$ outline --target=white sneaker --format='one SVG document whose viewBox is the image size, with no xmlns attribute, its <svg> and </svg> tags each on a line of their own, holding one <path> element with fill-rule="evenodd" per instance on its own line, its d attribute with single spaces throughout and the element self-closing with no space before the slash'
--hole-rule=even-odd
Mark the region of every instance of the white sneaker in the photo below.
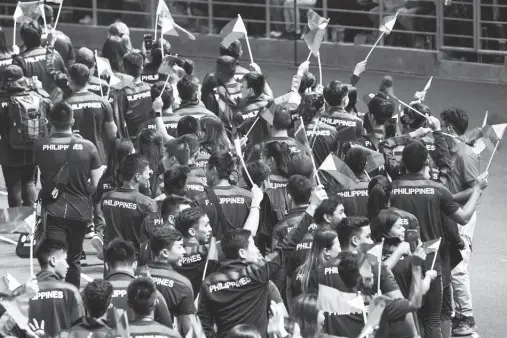
<svg viewBox="0 0 507 338">
<path fill-rule="evenodd" d="M 91 241 L 92 246 L 93 246 L 97 253 L 97 258 L 100 260 L 104 260 L 103 251 L 103 241 L 101 237 L 99 236 L 94 236 Z"/>
</svg>

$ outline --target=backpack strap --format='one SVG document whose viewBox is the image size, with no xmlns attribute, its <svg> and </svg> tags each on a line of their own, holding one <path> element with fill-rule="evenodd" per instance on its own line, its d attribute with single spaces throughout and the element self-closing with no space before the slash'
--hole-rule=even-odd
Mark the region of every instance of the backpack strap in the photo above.
<svg viewBox="0 0 507 338">
<path fill-rule="evenodd" d="M 216 194 L 212 188 L 206 188 L 205 190 L 207 195 L 209 199 L 213 204 L 222 225 L 228 229 L 232 229 L 234 228 L 232 224 L 226 217 L 222 207 L 219 202 L 218 198 Z"/>
</svg>

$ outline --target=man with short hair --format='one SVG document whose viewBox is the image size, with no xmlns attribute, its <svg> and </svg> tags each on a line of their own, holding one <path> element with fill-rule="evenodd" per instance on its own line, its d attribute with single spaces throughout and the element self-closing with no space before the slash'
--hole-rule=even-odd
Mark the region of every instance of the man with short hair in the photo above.
<svg viewBox="0 0 507 338">
<path fill-rule="evenodd" d="M 187 115 L 187 116 L 180 117 L 182 118 L 178 121 L 177 128 L 177 137 L 181 137 L 188 134 L 198 135 L 200 127 L 199 125 L 199 121 L 194 117 L 190 115 Z"/>
<path fill-rule="evenodd" d="M 352 171 L 356 177 L 357 183 L 350 187 L 345 187 L 340 184 L 338 184 L 330 188 L 334 192 L 340 196 L 343 200 L 345 211 L 348 216 L 367 216 L 368 186 L 370 180 L 369 177 L 365 171 L 367 160 L 367 155 L 365 151 L 359 148 L 351 147 L 345 154 L 344 162 Z"/>
<path fill-rule="evenodd" d="M 44 3 L 43 10 L 44 8 L 45 22 L 41 15 L 38 20 L 39 25 L 46 25 L 48 32 L 52 31 L 56 32 L 56 39 L 54 47 L 58 52 L 62 58 L 66 67 L 69 68 L 74 64 L 76 56 L 72 43 L 69 37 L 62 32 L 58 30 L 54 30 L 54 12 L 52 7 Z"/>
<path fill-rule="evenodd" d="M 35 320 L 39 323 L 44 322 L 45 324 L 44 329 L 48 336 L 52 337 L 56 337 L 63 331 L 70 329 L 73 323 L 84 315 L 85 311 L 79 291 L 74 285 L 64 282 L 69 268 L 67 261 L 67 247 L 66 242 L 48 237 L 41 242 L 36 254 L 41 270 L 37 275 L 37 278 L 39 290 L 36 296 L 29 301 L 29 322 Z"/>
<path fill-rule="evenodd" d="M 182 117 L 189 115 L 199 119 L 204 116 L 215 116 L 212 112 L 205 108 L 204 104 L 198 99 L 199 85 L 199 81 L 197 77 L 192 75 L 186 75 L 180 79 L 177 83 L 177 88 L 181 102 L 179 108 L 174 111 L 174 113 Z"/>
<path fill-rule="evenodd" d="M 129 322 L 129 332 L 132 338 L 143 337 L 151 335 L 159 337 L 174 338 L 181 338 L 180 334 L 176 331 L 164 325 L 157 323 L 154 319 L 154 313 L 157 300 L 157 287 L 151 278 L 147 277 L 140 277 L 133 280 L 128 287 L 127 291 L 128 299 L 128 306 L 134 311 L 134 320 Z"/>
<path fill-rule="evenodd" d="M 83 249 L 83 242 L 89 223 L 93 216 L 90 200 L 96 190 L 101 174 L 101 162 L 97 148 L 91 142 L 73 134 L 72 127 L 74 120 L 72 107 L 67 102 L 60 102 L 53 107 L 48 116 L 49 123 L 52 127 L 49 137 L 37 140 L 34 146 L 34 155 L 35 163 L 40 167 L 42 187 L 41 193 L 43 209 L 46 215 L 45 231 L 48 238 L 60 239 L 68 244 L 68 254 L 69 272 L 66 277 L 66 281 L 80 287 L 80 260 Z M 61 187 L 58 178 L 63 169 L 67 168 L 68 179 L 64 187 Z"/>
<path fill-rule="evenodd" d="M 135 275 L 146 275 L 152 278 L 166 301 L 170 312 L 177 317 L 182 330 L 183 334 L 187 334 L 191 327 L 191 322 L 194 318 L 196 310 L 194 303 L 194 298 L 192 285 L 188 279 L 175 271 L 175 267 L 181 266 L 181 260 L 185 252 L 183 245 L 183 237 L 180 232 L 173 228 L 164 227 L 156 230 L 150 240 L 151 250 L 154 256 L 153 260 L 147 263 L 145 267 L 138 268 Z"/>
<path fill-rule="evenodd" d="M 189 146 L 183 139 L 179 138 L 175 138 L 165 143 L 164 148 L 164 152 L 162 161 L 165 171 L 175 166 L 179 165 L 183 165 L 187 164 L 190 158 L 190 151 Z"/>
<path fill-rule="evenodd" d="M 102 97 L 106 97 L 104 96 L 107 95 L 108 87 L 108 83 L 100 78 L 95 76 L 97 69 L 96 61 L 95 56 L 93 51 L 85 47 L 81 47 L 76 53 L 75 62 L 83 64 L 88 67 L 90 71 L 90 75 L 88 83 L 88 90 L 93 93 Z"/>
<path fill-rule="evenodd" d="M 137 267 L 136 255 L 136 251 L 131 242 L 127 242 L 122 239 L 118 238 L 110 242 L 104 251 L 104 257 L 106 273 L 105 280 L 112 284 L 113 290 L 112 304 L 116 308 L 126 310 L 130 321 L 135 317 L 132 309 L 128 307 L 127 300 L 127 289 L 129 285 L 135 278 L 134 273 Z M 157 302 L 155 307 L 154 320 L 168 327 L 172 327 L 173 323 L 164 298 L 160 292 L 157 292 Z M 111 327 L 115 328 L 114 310 L 110 309 L 107 315 Z"/>
</svg>

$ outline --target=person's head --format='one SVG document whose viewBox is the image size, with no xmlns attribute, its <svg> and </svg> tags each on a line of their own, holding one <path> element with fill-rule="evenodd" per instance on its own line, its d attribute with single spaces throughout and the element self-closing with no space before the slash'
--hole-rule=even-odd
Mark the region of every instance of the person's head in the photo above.
<svg viewBox="0 0 507 338">
<path fill-rule="evenodd" d="M 220 56 L 217 60 L 216 71 L 215 75 L 217 79 L 220 83 L 225 84 L 229 82 L 229 81 L 233 79 L 236 71 L 237 61 L 236 59 L 230 56 Z"/>
<path fill-rule="evenodd" d="M 302 117 L 305 124 L 309 124 L 316 116 L 319 116 L 319 113 L 324 106 L 325 103 L 323 95 L 316 93 L 303 94 L 301 102 L 297 109 L 298 114 Z"/>
<path fill-rule="evenodd" d="M 316 88 L 317 82 L 315 77 L 311 72 L 307 72 L 302 76 L 300 85 L 298 91 L 301 96 L 302 96 L 308 91 L 312 91 Z"/>
<path fill-rule="evenodd" d="M 398 214 L 391 210 L 383 210 L 379 212 L 378 216 L 371 220 L 371 235 L 374 242 L 380 242 L 384 239 L 386 245 L 396 245 L 405 240 L 405 228 L 403 222 L 404 221 Z"/>
<path fill-rule="evenodd" d="M 212 187 L 219 183 L 220 181 L 224 180 L 228 180 L 235 167 L 235 161 L 230 153 L 226 152 L 227 153 L 213 153 L 210 157 L 208 161 L 206 172 L 206 177 L 208 186 Z"/>
<path fill-rule="evenodd" d="M 305 151 L 299 151 L 299 152 L 292 154 L 291 163 L 289 170 L 289 175 L 291 176 L 296 175 L 300 175 L 305 177 L 311 180 L 313 177 L 314 172 L 312 163 L 312 159 L 310 155 Z"/>
<path fill-rule="evenodd" d="M 418 140 L 414 140 L 405 147 L 402 152 L 402 162 L 406 168 L 409 173 L 417 173 L 422 172 L 425 167 L 428 163 L 428 151 L 426 147 Z"/>
<path fill-rule="evenodd" d="M 194 161 L 196 160 L 199 153 L 199 140 L 196 134 L 186 134 L 178 138 L 186 142 L 189 148 L 190 154 L 190 159 Z"/>
<path fill-rule="evenodd" d="M 415 130 L 421 127 L 425 127 L 427 124 L 427 119 L 423 116 L 422 116 L 406 106 L 403 111 L 404 113 L 400 120 L 403 125 L 410 130 Z M 428 106 L 421 103 L 416 102 L 410 106 L 423 114 L 431 117 L 431 112 Z"/>
<path fill-rule="evenodd" d="M 153 236 L 150 241 L 151 247 L 152 252 L 158 261 L 171 264 L 177 266 L 181 266 L 181 258 L 185 252 L 183 245 L 183 237 L 181 233 L 176 229 L 167 227 L 157 229 L 153 232 Z"/>
<path fill-rule="evenodd" d="M 371 236 L 370 222 L 367 217 L 355 216 L 351 216 L 343 219 L 339 224 L 336 230 L 337 232 L 340 245 L 343 251 L 354 251 L 360 244 L 367 243 L 373 243 Z"/>
<path fill-rule="evenodd" d="M 350 86 L 349 87 L 349 91 L 348 95 L 349 101 L 348 105 L 345 108 L 345 110 L 350 113 L 357 113 L 357 107 L 356 109 L 357 99 L 357 91 L 356 87 Z"/>
<path fill-rule="evenodd" d="M 120 21 L 117 21 L 112 24 L 109 27 L 108 31 L 109 37 L 113 36 L 122 37 L 125 35 L 129 35 L 130 33 L 128 26 L 124 23 Z"/>
<path fill-rule="evenodd" d="M 359 148 L 350 148 L 346 153 L 344 161 L 354 173 L 357 176 L 362 175 L 365 169 L 367 161 L 367 155 L 364 151 Z"/>
<path fill-rule="evenodd" d="M 310 338 L 316 338 L 320 336 L 321 330 L 325 320 L 324 312 L 319 310 L 317 306 L 317 296 L 314 294 L 304 294 L 295 298 L 292 303 L 292 310 L 291 317 L 296 321 L 300 328 L 301 333 L 301 337 Z"/>
<path fill-rule="evenodd" d="M 110 36 L 105 42 L 103 46 L 102 53 L 103 57 L 109 60 L 111 67 L 112 71 L 122 73 L 124 72 L 124 67 L 123 60 L 124 56 L 128 53 L 128 49 L 123 42 L 122 38 L 118 36 Z"/>
<path fill-rule="evenodd" d="M 118 138 L 114 140 L 110 150 L 108 158 L 107 168 L 104 175 L 112 177 L 113 183 L 117 186 L 121 186 L 123 181 L 120 176 L 121 165 L 125 157 L 135 152 L 134 146 L 131 140 L 127 138 L 120 139 Z"/>
<path fill-rule="evenodd" d="M 30 49 L 41 46 L 42 28 L 37 21 L 33 20 L 34 21 L 27 22 L 22 24 L 20 30 L 20 35 L 24 45 L 28 49 Z"/>
<path fill-rule="evenodd" d="M 0 79 L 3 81 L 0 83 L 0 87 L 7 92 L 14 92 L 25 91 L 27 86 L 27 80 L 24 75 L 23 70 L 20 66 L 11 64 L 5 67 L 0 73 Z"/>
<path fill-rule="evenodd" d="M 69 77 L 68 78 L 68 84 L 70 89 L 74 92 L 81 90 L 87 85 L 90 77 L 90 70 L 86 65 L 78 63 L 74 63 L 68 70 Z"/>
<path fill-rule="evenodd" d="M 181 137 L 185 135 L 190 134 L 198 135 L 199 133 L 200 126 L 199 125 L 199 121 L 194 117 L 190 115 L 185 115 L 187 116 L 184 116 L 178 121 L 177 126 L 177 133 L 178 137 Z"/>
<path fill-rule="evenodd" d="M 285 177 L 290 177 L 289 172 L 289 167 L 291 163 L 291 152 L 289 147 L 286 142 L 273 141 L 275 142 L 270 142 L 265 145 L 261 153 L 261 162 L 266 165 L 270 168 L 272 172 Z"/>
<path fill-rule="evenodd" d="M 276 131 L 288 131 L 290 128 L 292 123 L 291 116 L 290 112 L 284 107 L 278 105 L 275 109 L 272 128 Z"/>
<path fill-rule="evenodd" d="M 227 48 L 222 44 L 220 44 L 220 56 L 228 56 L 234 58 L 235 60 L 239 60 L 243 53 L 242 46 L 240 40 L 236 40 L 230 44 Z"/>
<path fill-rule="evenodd" d="M 245 229 L 233 229 L 226 232 L 220 244 L 224 255 L 226 259 L 241 260 L 246 263 L 257 263 L 258 261 L 260 252 L 256 246 L 252 235 L 250 231 Z"/>
<path fill-rule="evenodd" d="M 254 326 L 250 324 L 240 324 L 235 326 L 227 332 L 226 337 L 227 338 L 261 338 L 261 336 L 257 328 Z"/>
<path fill-rule="evenodd" d="M 165 111 L 172 107 L 174 100 L 173 90 L 172 86 L 165 86 L 165 82 L 164 81 L 160 81 L 152 85 L 151 90 L 150 92 L 152 101 L 154 101 L 159 97 L 163 98 L 162 99 L 163 105 L 162 109 Z M 162 90 L 164 90 L 163 94 Z"/>
<path fill-rule="evenodd" d="M 121 176 L 124 182 L 130 182 L 130 184 L 142 186 L 149 186 L 149 182 L 152 171 L 150 168 L 149 163 L 141 154 L 134 153 L 134 154 L 127 155 L 123 161 L 121 171 Z"/>
<path fill-rule="evenodd" d="M 322 202 L 317 208 L 314 214 L 314 219 L 315 223 L 321 226 L 325 225 L 329 225 L 332 229 L 336 229 L 339 223 L 346 217 L 343 203 L 342 199 L 338 196 L 331 196 Z"/>
<path fill-rule="evenodd" d="M 47 24 L 52 26 L 54 23 L 54 11 L 52 7 L 46 4 L 43 7 L 45 17 L 45 21 Z M 39 16 L 38 21 L 39 25 L 44 25 L 44 20 L 42 16 L 43 15 Z"/>
<path fill-rule="evenodd" d="M 449 133 L 459 135 L 463 135 L 467 131 L 468 127 L 468 114 L 464 110 L 457 108 L 451 108 L 449 109 L 445 109 L 441 114 L 442 128 L 447 128 Z"/>
<path fill-rule="evenodd" d="M 155 307 L 158 303 L 157 294 L 157 288 L 155 284 L 151 278 L 147 277 L 139 277 L 131 281 L 127 289 L 127 296 L 128 298 L 127 303 L 129 307 L 133 310 L 136 316 L 141 317 L 153 316 Z"/>
<path fill-rule="evenodd" d="M 390 199 L 392 188 L 391 182 L 388 179 L 388 178 L 382 175 L 379 175 L 372 178 L 368 186 L 368 191 L 367 214 L 368 218 L 371 219 L 375 218 L 379 213 L 382 210 L 389 208 L 390 203 Z"/>
<path fill-rule="evenodd" d="M 105 280 L 101 279 L 96 279 L 86 285 L 82 293 L 84 305 L 87 311 L 88 316 L 94 318 L 100 318 L 104 316 L 109 308 L 110 307 L 114 289 L 111 283 Z"/>
<path fill-rule="evenodd" d="M 185 165 L 181 166 L 175 166 L 165 171 L 163 176 L 164 182 L 164 192 L 166 196 L 175 195 L 184 196 L 186 195 L 186 191 L 188 176 L 190 172 L 190 168 Z"/>
<path fill-rule="evenodd" d="M 390 119 L 391 119 L 395 111 L 395 105 L 393 101 L 380 94 L 376 94 L 368 104 L 369 116 L 372 120 L 370 122 L 373 128 L 381 127 Z"/>
<path fill-rule="evenodd" d="M 340 260 L 338 264 L 338 273 L 341 279 L 348 288 L 353 289 L 359 286 L 361 282 L 361 278 L 359 256 L 357 253 L 349 252 L 345 252 L 340 255 Z"/>
<path fill-rule="evenodd" d="M 9 47 L 7 43 L 7 41 L 4 30 L 0 27 L 0 53 L 7 54 L 10 52 Z"/>
<path fill-rule="evenodd" d="M 76 53 L 75 59 L 75 63 L 80 63 L 85 65 L 90 71 L 91 75 L 93 75 L 96 64 L 94 52 L 88 48 L 84 47 L 81 47 Z"/>
<path fill-rule="evenodd" d="M 143 69 L 143 63 L 144 61 L 142 55 L 136 52 L 129 52 L 123 56 L 123 62 L 125 73 L 137 79 L 141 76 Z"/>
<path fill-rule="evenodd" d="M 187 165 L 190 157 L 190 149 L 188 145 L 184 140 L 180 138 L 169 140 L 169 141 L 165 143 L 164 148 L 164 152 L 162 161 L 165 170 L 168 170 L 175 166 L 180 165 Z"/>
<path fill-rule="evenodd" d="M 259 187 L 264 190 L 270 187 L 269 176 L 270 178 L 271 170 L 267 166 L 259 161 L 255 161 L 247 164 L 246 166 L 249 174 L 252 179 L 254 184 L 255 184 Z M 247 172 L 244 167 L 242 170 L 243 177 L 245 178 L 245 182 L 248 188 L 248 189 L 252 189 L 252 184 L 248 178 Z"/>
<path fill-rule="evenodd" d="M 162 63 L 162 59 L 163 61 L 162 55 L 166 56 L 167 55 L 171 55 L 171 45 L 167 40 L 163 39 L 157 39 L 153 44 L 150 55 L 151 66 L 155 68 L 160 66 Z M 164 49 L 164 53 L 162 53 L 162 49 L 163 48 Z M 162 48 L 161 47 L 162 44 Z"/>
<path fill-rule="evenodd" d="M 133 274 L 137 266 L 136 254 L 134 245 L 130 242 L 124 240 L 120 238 L 116 238 L 109 243 L 104 249 L 104 259 L 106 270 L 110 273 L 120 270 L 129 272 Z"/>
<path fill-rule="evenodd" d="M 252 97 L 259 97 L 263 93 L 265 85 L 265 78 L 262 74 L 255 72 L 250 72 L 245 74 L 242 80 L 242 90 L 241 88 L 243 98 Z"/>
<path fill-rule="evenodd" d="M 348 93 L 349 89 L 347 85 L 340 82 L 341 81 L 334 80 L 326 87 L 324 89 L 323 95 L 326 101 L 330 106 L 335 107 L 340 106 L 345 108 L 349 102 Z"/>
<path fill-rule="evenodd" d="M 53 107 L 50 111 L 48 116 L 48 120 L 51 126 L 57 131 L 65 131 L 71 128 L 74 123 L 74 119 L 73 110 L 71 106 L 65 101 L 61 101 L 53 106 Z"/>
<path fill-rule="evenodd" d="M 137 139 L 136 146 L 138 153 L 142 155 L 148 161 L 149 165 L 152 170 L 158 170 L 160 162 L 163 156 L 162 151 L 163 143 L 163 139 L 161 134 L 155 129 L 143 129 L 139 134 Z"/>
<path fill-rule="evenodd" d="M 304 205 L 309 203 L 312 191 L 312 183 L 308 178 L 301 175 L 292 175 L 289 179 L 286 188 L 289 197 L 293 204 L 293 205 L 297 206 Z"/>
<path fill-rule="evenodd" d="M 321 228 L 316 231 L 315 232 L 310 250 L 303 265 L 297 270 L 297 278 L 301 280 L 301 284 L 303 292 L 306 293 L 310 292 L 309 287 L 311 276 L 315 273 L 315 269 L 323 264 L 328 260 L 337 257 L 341 250 L 336 231 L 329 228 Z"/>
<path fill-rule="evenodd" d="M 36 253 L 39 264 L 42 270 L 50 271 L 54 273 L 61 279 L 65 279 L 69 266 L 67 262 L 67 244 L 63 241 L 58 240 L 49 238 L 47 238 L 42 241 Z"/>
<path fill-rule="evenodd" d="M 197 77 L 192 75 L 186 75 L 179 80 L 177 84 L 177 89 L 180 97 L 182 101 L 187 102 L 196 100 L 199 89 L 199 81 Z"/>
<path fill-rule="evenodd" d="M 182 211 L 187 209 L 191 207 L 191 200 L 181 196 L 176 195 L 172 195 L 165 198 L 162 203 L 161 208 L 161 213 L 163 220 L 169 224 L 174 225 L 176 216 Z"/>
<path fill-rule="evenodd" d="M 182 233 L 184 237 L 189 238 L 194 238 L 202 245 L 207 244 L 210 242 L 212 234 L 212 229 L 210 225 L 210 221 L 207 215 L 204 210 L 198 207 L 195 207 L 184 210 L 178 214 L 175 220 L 175 228 Z"/>
<path fill-rule="evenodd" d="M 211 152 L 228 152 L 230 147 L 230 143 L 227 137 L 224 126 L 220 119 L 210 116 L 206 116 L 199 119 L 200 129 L 199 137 L 201 145 L 205 145 L 210 148 Z"/>
</svg>

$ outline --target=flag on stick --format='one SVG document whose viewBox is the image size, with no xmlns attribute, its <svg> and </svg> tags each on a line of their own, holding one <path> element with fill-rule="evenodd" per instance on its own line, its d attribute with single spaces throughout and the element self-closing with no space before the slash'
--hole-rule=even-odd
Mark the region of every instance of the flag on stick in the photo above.
<svg viewBox="0 0 507 338">
<path fill-rule="evenodd" d="M 431 76 L 427 83 L 422 91 L 417 91 L 414 96 L 416 98 L 420 100 L 420 101 L 424 101 L 425 100 L 425 96 L 426 94 L 430 88 L 432 83 L 433 76 Z"/>
<path fill-rule="evenodd" d="M 357 184 L 357 179 L 355 175 L 351 169 L 340 159 L 332 153 L 324 160 L 319 168 L 319 171 L 325 171 L 340 183 L 344 187 L 347 189 L 353 189 Z"/>
<path fill-rule="evenodd" d="M 431 269 L 432 271 L 434 268 L 434 264 L 435 266 L 436 259 L 440 245 L 441 241 L 441 238 L 433 240 L 432 240 L 425 242 L 423 242 L 423 248 L 428 256 L 431 253 L 435 253 L 432 264 Z"/>
<path fill-rule="evenodd" d="M 25 233 L 31 233 L 33 225 L 35 220 L 33 215 L 35 210 L 33 207 L 14 207 L 8 208 L 0 209 L 0 234 Z"/>
<path fill-rule="evenodd" d="M 252 186 L 255 184 L 251 177 L 249 171 L 248 173 L 247 167 L 244 160 L 241 148 L 241 143 L 240 139 L 236 138 L 234 141 L 234 144 L 237 155 L 239 156 L 243 167 Z"/>
<path fill-rule="evenodd" d="M 311 30 L 318 29 L 316 28 L 324 29 L 327 27 L 329 20 L 322 17 L 318 14 L 312 9 L 309 9 L 307 13 L 307 18 L 308 26 Z"/>
<path fill-rule="evenodd" d="M 316 28 L 308 32 L 303 38 L 311 52 L 316 56 L 319 56 L 319 50 L 323 41 L 323 39 L 326 33 L 325 29 Z"/>
<path fill-rule="evenodd" d="M 379 326 L 381 318 L 386 306 L 387 306 L 388 298 L 384 296 L 377 296 L 370 302 L 368 312 L 368 317 L 365 325 L 358 338 L 363 338 L 367 337 L 374 332 L 377 327 Z"/>
<path fill-rule="evenodd" d="M 362 150 L 367 156 L 367 161 L 365 169 L 365 170 L 368 174 L 377 169 L 381 166 L 385 165 L 385 159 L 383 155 L 377 151 L 368 148 L 360 145 L 354 144 L 352 144 L 352 148 L 357 148 Z"/>
<path fill-rule="evenodd" d="M 302 117 L 300 117 L 298 121 L 295 122 L 295 128 L 296 130 L 294 134 L 294 138 L 298 146 L 303 149 L 306 154 L 311 157 L 312 164 L 316 179 L 317 185 L 321 185 L 320 177 L 319 177 L 317 168 L 315 162 L 312 149 L 310 146 L 307 136 Z"/>
<path fill-rule="evenodd" d="M 24 23 L 32 21 L 37 20 L 39 16 L 43 15 L 44 11 L 41 11 L 41 7 L 42 1 L 34 1 L 32 2 L 18 2 L 16 9 L 13 16 L 14 21 L 18 23 Z"/>
<path fill-rule="evenodd" d="M 244 36 L 245 37 L 251 61 L 253 64 L 253 58 L 247 32 L 246 27 L 240 15 L 238 13 L 238 17 L 230 22 L 225 26 L 222 29 L 220 33 L 224 37 L 222 41 L 222 45 L 227 48 L 235 41 L 239 39 Z"/>
<path fill-rule="evenodd" d="M 343 292 L 335 288 L 320 284 L 319 283 L 319 288 L 317 302 L 318 309 L 327 312 L 331 312 L 343 315 L 358 313 L 361 313 L 365 311 L 365 307 L 363 298 L 360 294 Z"/>
<path fill-rule="evenodd" d="M 388 36 L 392 31 L 396 22 L 397 17 L 398 15 L 398 11 L 395 15 L 384 17 L 383 21 L 380 26 L 378 30 L 382 33 L 381 34 L 372 47 L 367 56 L 364 61 L 367 61 L 375 48 L 386 33 Z"/>
</svg>

